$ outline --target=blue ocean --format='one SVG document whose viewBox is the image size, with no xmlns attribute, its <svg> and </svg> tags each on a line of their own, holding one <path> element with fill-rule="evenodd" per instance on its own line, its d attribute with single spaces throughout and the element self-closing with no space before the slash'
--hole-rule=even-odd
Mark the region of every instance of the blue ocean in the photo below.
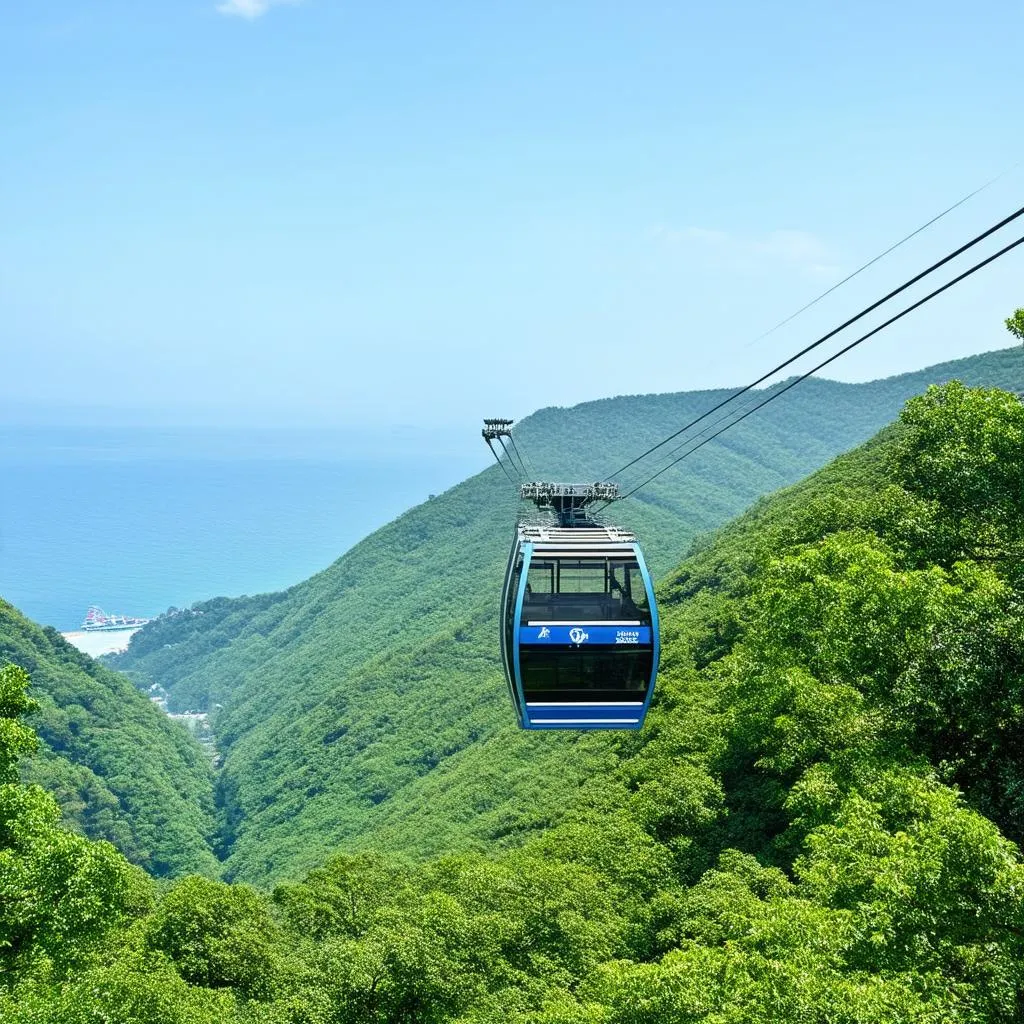
<svg viewBox="0 0 1024 1024">
<path fill-rule="evenodd" d="M 326 567 L 360 539 L 409 508 L 485 467 L 486 459 L 468 439 L 423 436 L 412 430 L 373 435 L 324 430 L 222 430 L 18 428 L 0 426 L 0 595 L 35 621 L 66 631 L 79 628 L 88 606 L 96 604 L 109 613 L 148 617 L 213 596 L 252 594 L 285 588 Z"/>
</svg>

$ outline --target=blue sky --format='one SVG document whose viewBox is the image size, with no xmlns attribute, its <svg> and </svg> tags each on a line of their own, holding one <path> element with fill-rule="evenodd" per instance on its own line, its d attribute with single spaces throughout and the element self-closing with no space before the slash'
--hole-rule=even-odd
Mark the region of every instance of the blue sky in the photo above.
<svg viewBox="0 0 1024 1024">
<path fill-rule="evenodd" d="M 609 3 L 370 3 L 185 0 L 149 3 L 56 0 L 7 6 L 0 15 L 0 402 L 7 414 L 65 418 L 81 407 L 106 416 L 192 423 L 476 425 L 481 415 L 509 415 L 611 395 L 741 383 L 1022 202 L 1024 173 L 1020 168 L 783 331 L 751 346 L 750 340 L 938 211 L 1022 158 L 1018 121 L 1024 94 L 1017 41 L 1024 33 L 1020 3 Z M 1000 320 L 1024 302 L 1024 257 L 1014 254 L 836 367 L 833 376 L 862 380 L 1006 344 Z"/>
</svg>

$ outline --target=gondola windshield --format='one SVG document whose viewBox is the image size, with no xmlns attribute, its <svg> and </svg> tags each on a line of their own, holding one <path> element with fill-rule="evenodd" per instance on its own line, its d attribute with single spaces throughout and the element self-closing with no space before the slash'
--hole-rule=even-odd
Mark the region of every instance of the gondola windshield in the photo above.
<svg viewBox="0 0 1024 1024">
<path fill-rule="evenodd" d="M 575 700 L 643 701 L 651 671 L 651 613 L 639 564 L 635 558 L 601 559 L 535 557 L 529 565 L 520 620 L 520 668 L 526 700 Z"/>
</svg>

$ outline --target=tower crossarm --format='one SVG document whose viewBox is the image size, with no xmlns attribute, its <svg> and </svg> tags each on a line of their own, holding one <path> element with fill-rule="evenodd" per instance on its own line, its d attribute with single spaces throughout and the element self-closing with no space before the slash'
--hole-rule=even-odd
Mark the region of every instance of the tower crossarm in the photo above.
<svg viewBox="0 0 1024 1024">
<path fill-rule="evenodd" d="M 586 510 L 589 505 L 599 501 L 607 503 L 617 500 L 619 496 L 618 485 L 610 482 L 578 483 L 565 483 L 540 481 L 521 484 L 520 495 L 523 500 L 531 501 L 540 509 L 553 511 L 562 526 L 583 525 L 591 521 Z"/>
<path fill-rule="evenodd" d="M 493 419 L 483 419 L 484 426 L 482 431 L 482 435 L 487 442 L 502 437 L 511 437 L 511 427 L 514 421 L 510 419 L 495 418 Z"/>
<path fill-rule="evenodd" d="M 569 499 L 581 506 L 597 501 L 615 501 L 619 496 L 617 483 L 607 482 L 581 483 L 530 482 L 521 485 L 520 492 L 522 499 L 549 506 L 554 499 Z"/>
</svg>

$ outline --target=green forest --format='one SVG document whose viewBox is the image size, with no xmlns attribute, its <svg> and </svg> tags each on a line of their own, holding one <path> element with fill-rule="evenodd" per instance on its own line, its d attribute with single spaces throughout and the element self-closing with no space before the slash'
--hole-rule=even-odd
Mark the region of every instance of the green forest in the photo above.
<svg viewBox="0 0 1024 1024">
<path fill-rule="evenodd" d="M 29 779 L 47 714 L 23 665 L 0 668 L 0 1020 L 16 1023 L 124 1022 L 627 1024 L 777 1022 L 1013 1022 L 1024 1013 L 1024 603 L 1024 406 L 1013 392 L 949 382 L 908 400 L 896 423 L 795 486 L 764 499 L 714 535 L 683 525 L 657 539 L 664 658 L 655 703 L 643 732 L 616 736 L 524 736 L 500 725 L 489 578 L 503 553 L 452 492 L 408 514 L 320 576 L 282 595 L 204 605 L 145 630 L 123 666 L 189 696 L 229 697 L 217 734 L 228 754 L 218 824 L 230 877 L 155 881 L 109 844 L 67 828 L 55 797 Z M 649 531 L 680 514 L 667 481 L 635 517 Z M 468 569 L 446 572 L 425 564 L 441 538 L 463 546 Z M 346 620 L 380 622 L 376 647 L 346 642 Z M 998 354 L 1006 385 L 1020 382 L 1019 352 Z M 417 600 L 438 609 L 415 620 L 412 638 L 396 643 Z M 392 613 L 380 605 L 384 586 L 409 599 Z M 461 695 L 456 704 L 431 697 L 444 679 Z M 494 472 L 478 481 L 481 503 L 500 486 Z M 176 643 L 187 668 L 171 679 Z M 335 813 L 341 832 L 317 833 Z"/>
<path fill-rule="evenodd" d="M 578 787 L 609 770 L 613 753 L 606 737 L 519 733 L 507 707 L 497 648 L 497 604 L 516 508 L 513 490 L 499 468 L 495 466 L 414 509 L 361 542 L 325 571 L 283 593 L 212 601 L 153 623 L 136 636 L 127 654 L 110 661 L 141 686 L 161 683 L 178 709 L 223 707 L 213 719 L 223 762 L 215 794 L 224 878 L 265 885 L 300 876 L 334 852 L 389 849 L 415 858 L 521 844 L 526 835 L 557 823 Z M 616 517 L 639 533 L 655 578 L 662 578 L 681 562 L 695 538 L 727 522 L 761 496 L 804 477 L 894 420 L 907 398 L 954 376 L 968 383 L 1024 390 L 1024 362 L 1014 348 L 859 386 L 811 379 L 615 508 Z M 730 392 L 695 392 L 607 399 L 567 409 L 544 409 L 516 425 L 516 437 L 541 478 L 601 479 Z"/>
</svg>

